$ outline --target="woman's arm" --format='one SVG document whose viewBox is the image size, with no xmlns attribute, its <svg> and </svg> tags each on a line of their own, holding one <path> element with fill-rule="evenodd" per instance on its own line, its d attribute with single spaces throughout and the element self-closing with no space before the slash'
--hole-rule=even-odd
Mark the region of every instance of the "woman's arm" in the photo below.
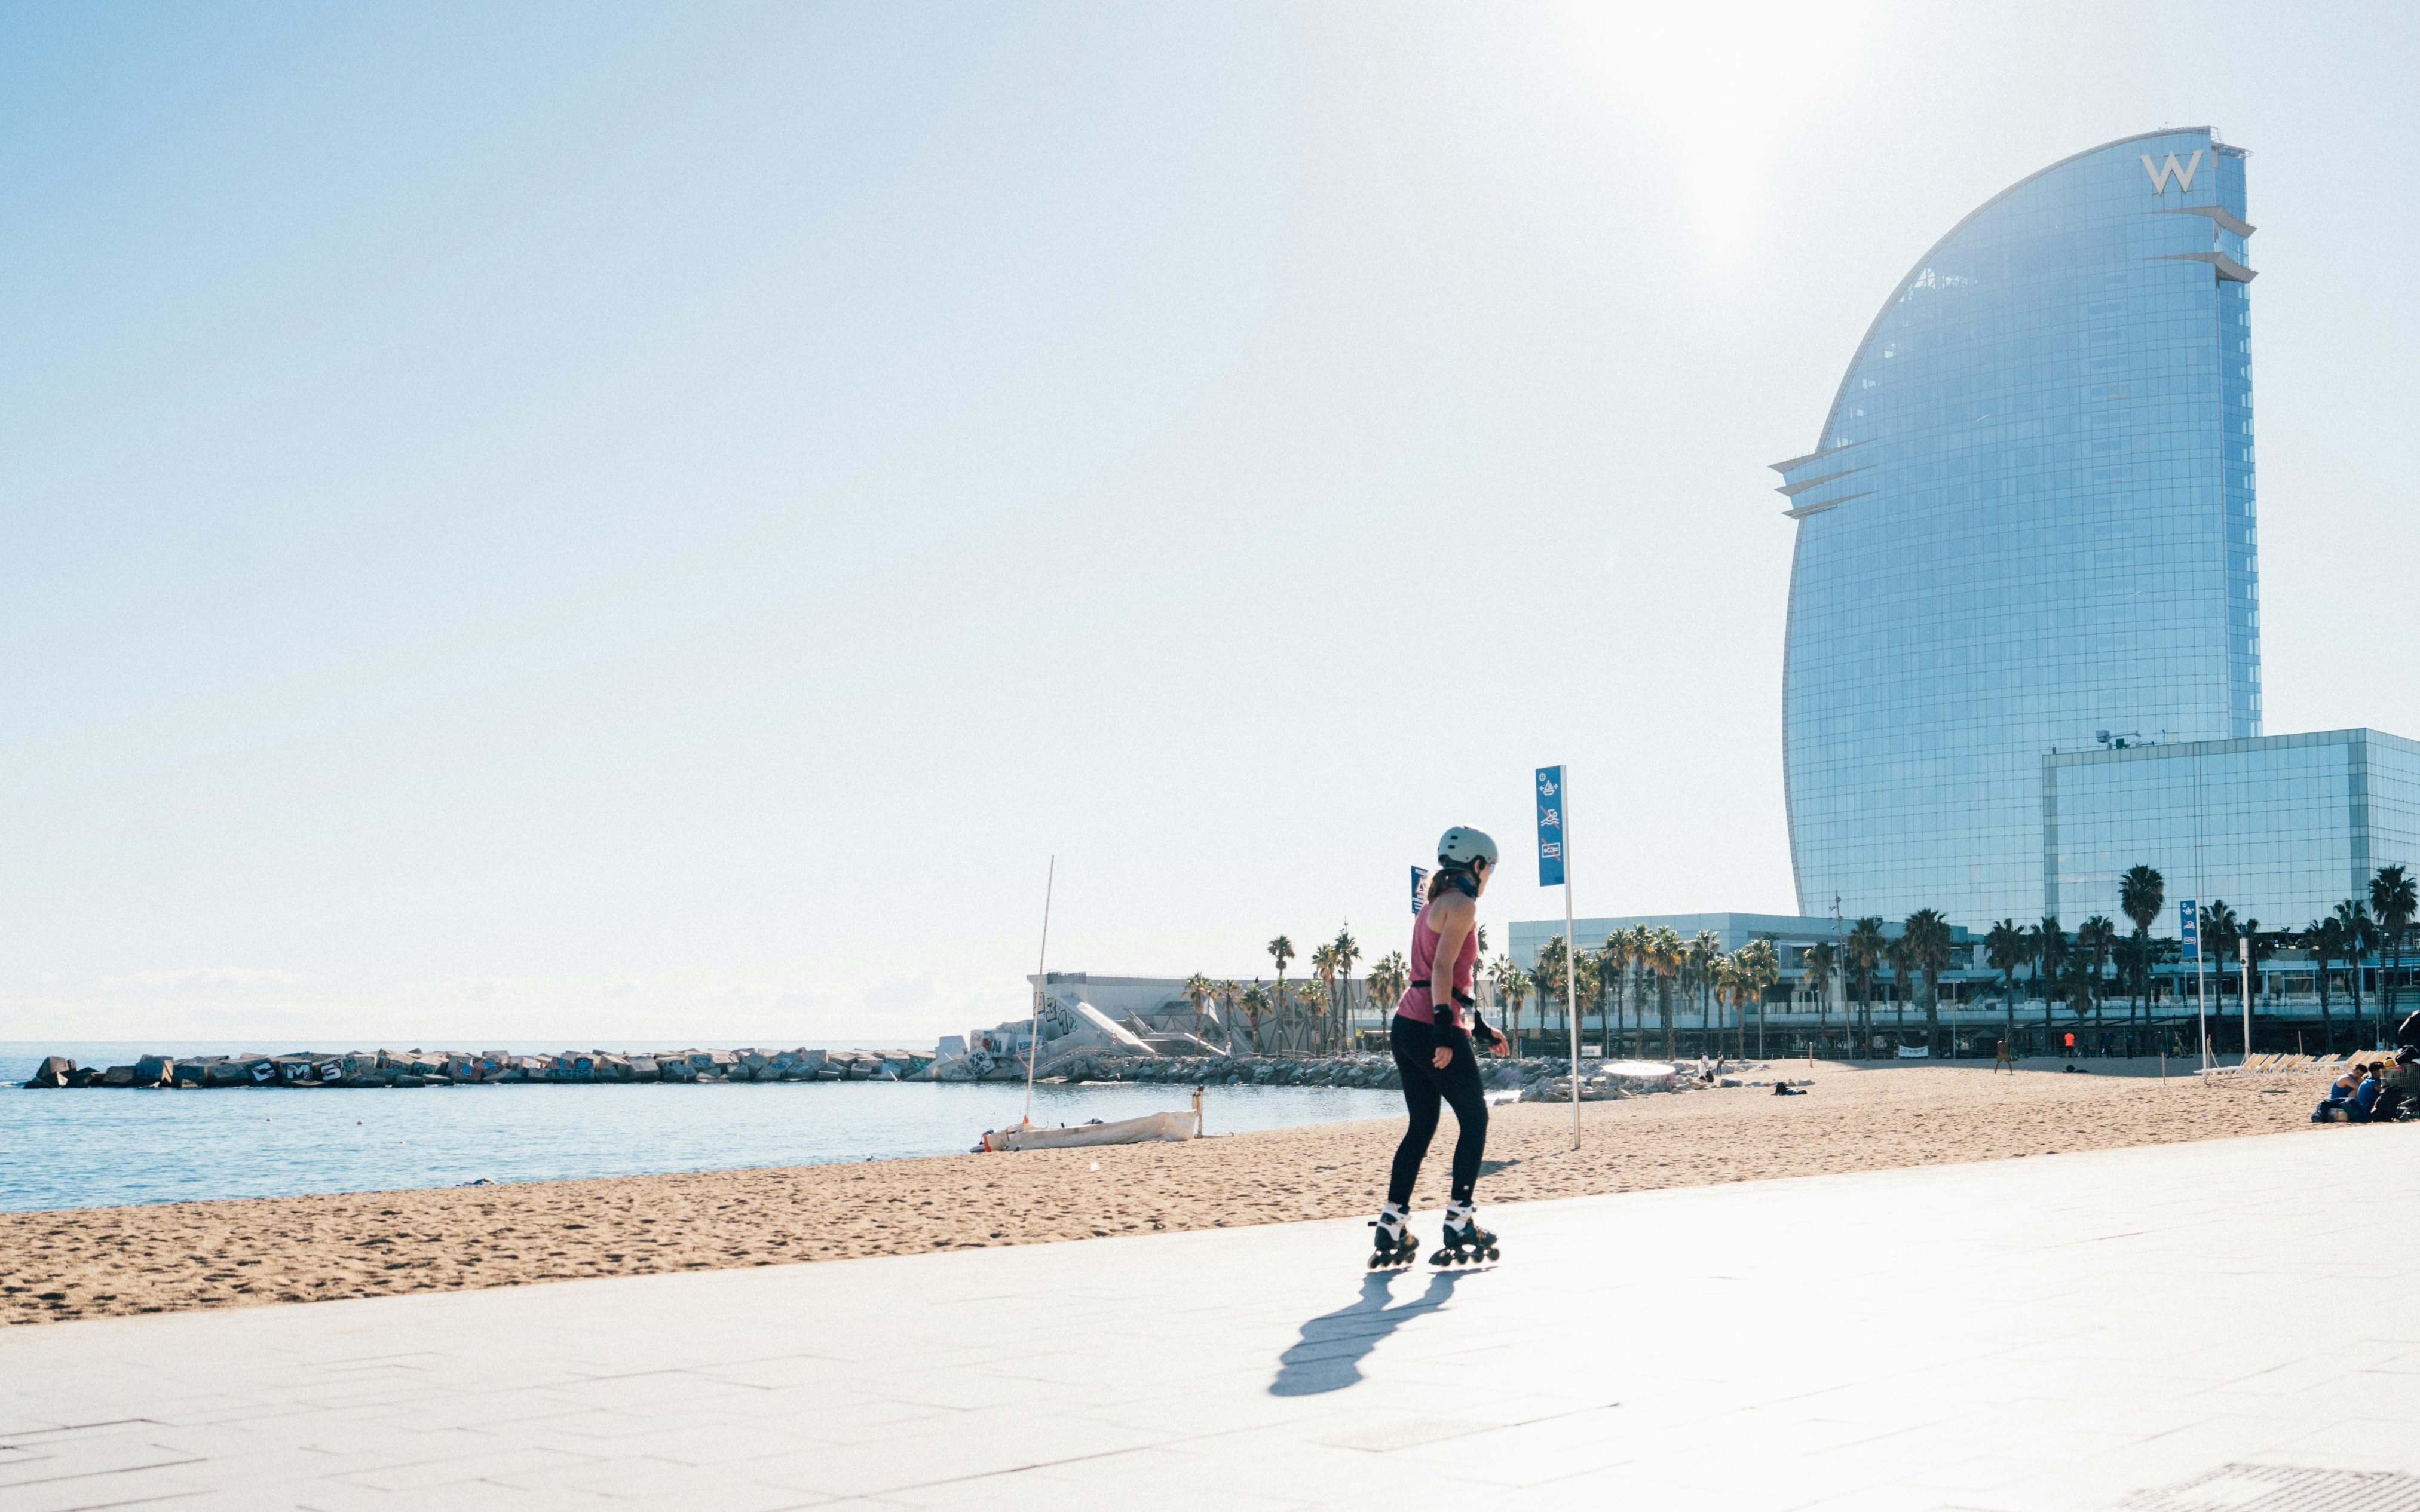
<svg viewBox="0 0 2420 1512">
<path fill-rule="evenodd" d="M 1453 1001 L 1453 963 L 1458 959 L 1461 946 L 1475 925 L 1475 902 L 1462 893 L 1449 893 L 1435 907 L 1432 920 L 1439 937 L 1432 961 L 1430 990 L 1433 1018 L 1450 1009 L 1460 1014 Z M 1439 1044 L 1434 1054 L 1434 1066 L 1441 1071 L 1450 1063 L 1452 1051 L 1450 1044 Z"/>
</svg>

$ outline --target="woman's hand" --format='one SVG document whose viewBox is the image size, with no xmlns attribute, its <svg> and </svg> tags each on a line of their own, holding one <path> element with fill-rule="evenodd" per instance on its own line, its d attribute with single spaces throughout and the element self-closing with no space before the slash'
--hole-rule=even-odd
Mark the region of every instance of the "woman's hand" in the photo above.
<svg viewBox="0 0 2420 1512">
<path fill-rule="evenodd" d="M 1433 1063 L 1435 1070 L 1442 1071 L 1448 1068 L 1452 1060 L 1452 1047 L 1440 1045 L 1435 1050 Z"/>
</svg>

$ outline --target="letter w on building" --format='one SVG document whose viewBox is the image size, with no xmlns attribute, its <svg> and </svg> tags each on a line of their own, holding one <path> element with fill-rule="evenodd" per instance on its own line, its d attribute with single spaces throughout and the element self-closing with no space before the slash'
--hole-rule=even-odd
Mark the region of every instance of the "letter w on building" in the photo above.
<svg viewBox="0 0 2420 1512">
<path fill-rule="evenodd" d="M 2155 193 L 2164 193 L 2172 176 L 2180 190 L 2189 192 L 2204 153 L 2196 149 L 2183 166 L 2180 167 L 2176 154 L 2169 153 L 2164 164 L 2155 165 L 2149 155 L 2140 155 L 2140 161 L 2151 181 Z"/>
</svg>

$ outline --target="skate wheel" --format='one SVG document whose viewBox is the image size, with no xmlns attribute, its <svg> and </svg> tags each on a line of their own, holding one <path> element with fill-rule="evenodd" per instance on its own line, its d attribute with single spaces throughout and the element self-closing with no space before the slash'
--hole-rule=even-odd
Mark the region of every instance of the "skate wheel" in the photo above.
<svg viewBox="0 0 2420 1512">
<path fill-rule="evenodd" d="M 1485 1258 L 1492 1262 L 1500 1258 L 1500 1254 L 1497 1248 L 1490 1247 L 1485 1253 Z"/>
</svg>

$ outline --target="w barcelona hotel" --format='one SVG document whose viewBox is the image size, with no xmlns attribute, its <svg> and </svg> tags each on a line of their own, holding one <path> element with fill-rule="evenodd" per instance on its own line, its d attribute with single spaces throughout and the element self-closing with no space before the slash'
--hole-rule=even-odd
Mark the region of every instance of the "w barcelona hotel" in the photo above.
<svg viewBox="0 0 2420 1512">
<path fill-rule="evenodd" d="M 1583 947 L 1640 924 L 1713 929 L 1726 948 L 1770 938 L 1786 968 L 1764 1006 L 1793 1017 L 1813 1005 L 1797 971 L 1808 945 L 1838 937 L 1840 919 L 1938 910 L 1956 929 L 1940 1006 L 2000 1013 L 2001 977 L 1975 947 L 1994 922 L 2106 918 L 2128 935 L 2119 878 L 2138 864 L 2162 873 L 2165 903 L 2152 934 L 2177 939 L 2180 900 L 2224 901 L 2234 917 L 2293 932 L 2369 893 L 2380 867 L 2420 863 L 2420 744 L 2366 729 L 2271 735 L 2263 725 L 2249 205 L 2244 151 L 2205 127 L 2122 139 L 2058 162 L 2000 192 L 1951 228 L 1892 288 L 1849 362 L 1812 448 L 1775 466 L 1796 537 L 1784 646 L 1783 765 L 1799 917 L 1722 915 L 1590 921 L 1574 933 Z M 2281 1021 L 2317 1015 L 2315 963 L 2288 947 L 2263 960 L 2253 992 Z M 1513 926 L 1516 957 L 1563 931 L 1559 921 Z M 2232 960 L 2217 964 L 2232 1016 L 2241 984 Z M 2340 995 L 2351 985 L 2339 957 L 2329 984 Z"/>
</svg>

